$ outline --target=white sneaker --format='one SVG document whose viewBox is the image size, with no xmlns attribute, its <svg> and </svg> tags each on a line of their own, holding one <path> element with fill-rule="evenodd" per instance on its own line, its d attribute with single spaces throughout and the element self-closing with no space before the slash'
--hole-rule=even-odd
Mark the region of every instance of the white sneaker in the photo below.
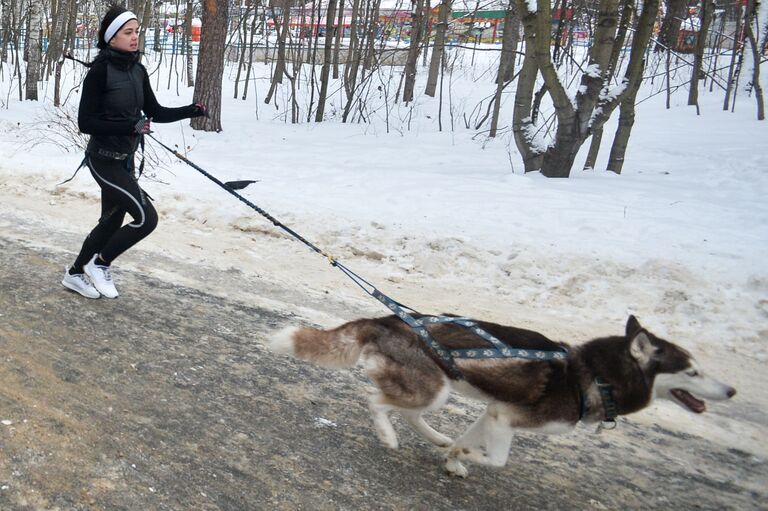
<svg viewBox="0 0 768 511">
<path fill-rule="evenodd" d="M 100 298 L 101 295 L 97 289 L 93 286 L 84 274 L 80 274 L 70 275 L 68 267 L 65 271 L 65 275 L 62 281 L 62 285 L 67 288 L 78 293 L 86 298 L 95 299 Z"/>
<path fill-rule="evenodd" d="M 118 293 L 114 285 L 110 269 L 108 266 L 102 266 L 95 264 L 95 260 L 98 255 L 97 253 L 84 267 L 84 271 L 90 278 L 93 285 L 100 294 L 108 298 L 118 298 Z"/>
</svg>

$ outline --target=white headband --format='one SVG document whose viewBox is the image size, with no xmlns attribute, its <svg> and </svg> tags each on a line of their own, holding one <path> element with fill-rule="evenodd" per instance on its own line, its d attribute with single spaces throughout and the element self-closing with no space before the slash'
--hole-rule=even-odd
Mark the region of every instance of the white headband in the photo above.
<svg viewBox="0 0 768 511">
<path fill-rule="evenodd" d="M 137 17 L 134 13 L 130 11 L 126 11 L 117 16 L 110 24 L 106 30 L 104 36 L 105 43 L 109 43 L 110 41 L 122 27 L 125 24 L 129 21 L 133 19 L 137 19 Z"/>
</svg>

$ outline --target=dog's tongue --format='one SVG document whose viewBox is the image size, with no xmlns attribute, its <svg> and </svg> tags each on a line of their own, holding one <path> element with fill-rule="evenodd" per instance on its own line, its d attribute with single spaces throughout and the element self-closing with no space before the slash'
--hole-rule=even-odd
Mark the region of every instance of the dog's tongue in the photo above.
<svg viewBox="0 0 768 511">
<path fill-rule="evenodd" d="M 701 413 L 705 411 L 706 407 L 705 402 L 696 398 L 688 392 L 682 389 L 672 389 L 671 392 L 676 398 L 686 406 L 693 412 L 697 413 Z"/>
</svg>

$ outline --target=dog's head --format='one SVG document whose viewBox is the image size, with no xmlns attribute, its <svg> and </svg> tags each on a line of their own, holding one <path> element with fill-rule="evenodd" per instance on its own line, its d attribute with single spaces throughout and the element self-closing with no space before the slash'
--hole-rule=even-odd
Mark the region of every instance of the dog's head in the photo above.
<svg viewBox="0 0 768 511">
<path fill-rule="evenodd" d="M 737 392 L 734 388 L 705 375 L 700 369 L 691 355 L 687 351 L 672 343 L 655 336 L 642 327 L 634 316 L 630 316 L 626 328 L 626 336 L 630 343 L 630 352 L 642 369 L 653 378 L 653 392 L 655 397 L 669 399 L 685 409 L 695 413 L 702 413 L 707 409 L 703 399 L 725 400 L 734 396 Z"/>
</svg>

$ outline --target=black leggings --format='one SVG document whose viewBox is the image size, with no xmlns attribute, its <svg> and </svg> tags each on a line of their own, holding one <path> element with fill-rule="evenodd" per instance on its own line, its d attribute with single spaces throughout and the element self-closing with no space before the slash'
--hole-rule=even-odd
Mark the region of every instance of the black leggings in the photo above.
<svg viewBox="0 0 768 511">
<path fill-rule="evenodd" d="M 158 216 L 146 193 L 140 188 L 134 176 L 133 155 L 124 160 L 104 159 L 88 155 L 86 161 L 91 173 L 101 188 L 101 216 L 98 223 L 86 238 L 72 269 L 79 271 L 95 254 L 99 254 L 104 261 L 109 264 L 117 257 L 151 233 L 157 226 Z M 126 212 L 132 217 L 132 222 L 123 226 L 123 222 Z"/>
</svg>

